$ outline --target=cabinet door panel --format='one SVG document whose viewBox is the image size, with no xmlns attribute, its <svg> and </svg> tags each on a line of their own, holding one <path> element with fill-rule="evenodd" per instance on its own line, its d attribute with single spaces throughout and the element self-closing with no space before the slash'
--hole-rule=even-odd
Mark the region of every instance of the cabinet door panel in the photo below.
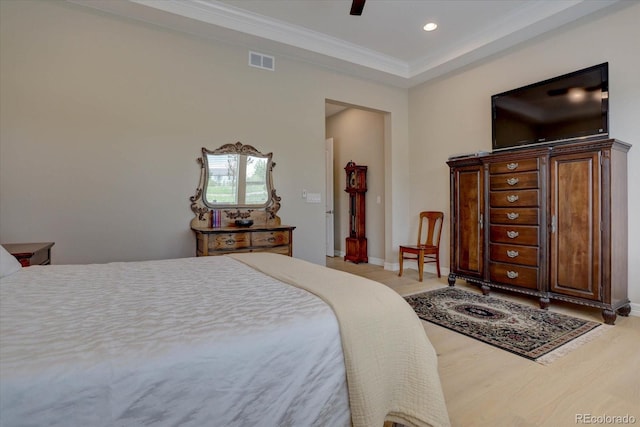
<svg viewBox="0 0 640 427">
<path fill-rule="evenodd" d="M 483 226 L 482 221 L 484 200 L 483 177 L 483 167 L 477 167 L 461 168 L 455 172 L 456 187 L 457 195 L 454 208 L 457 219 L 455 223 L 455 244 L 454 265 L 457 270 L 480 277 L 483 273 Z"/>
<path fill-rule="evenodd" d="M 599 153 L 582 153 L 555 157 L 551 161 L 551 211 L 552 217 L 550 286 L 552 291 L 569 295 L 600 300 L 600 277 L 601 271 L 600 258 L 600 162 Z"/>
</svg>

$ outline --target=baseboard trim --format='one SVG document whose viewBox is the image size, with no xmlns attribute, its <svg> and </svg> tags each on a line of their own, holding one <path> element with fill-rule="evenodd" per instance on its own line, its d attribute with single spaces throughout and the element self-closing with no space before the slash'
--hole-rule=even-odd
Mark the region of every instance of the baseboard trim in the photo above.
<svg viewBox="0 0 640 427">
<path fill-rule="evenodd" d="M 631 309 L 630 315 L 637 317 L 640 317 L 640 303 L 632 303 L 634 302 L 630 303 Z"/>
<path fill-rule="evenodd" d="M 424 264 L 423 272 L 433 274 L 437 274 L 437 269 L 434 263 Z M 388 263 L 384 262 L 384 269 L 392 271 L 399 271 L 399 263 Z M 417 271 L 417 264 L 418 263 L 414 264 L 411 262 L 403 264 L 405 270 L 409 269 Z M 448 276 L 449 272 L 449 268 L 441 266 L 440 269 L 442 278 Z"/>
<path fill-rule="evenodd" d="M 385 261 L 384 260 L 379 258 L 369 257 L 368 259 L 368 263 L 371 264 L 380 266 L 384 266 L 385 265 Z"/>
<path fill-rule="evenodd" d="M 374 265 L 385 266 L 386 264 L 384 260 L 379 258 L 372 257 L 368 257 L 368 263 Z M 337 257 L 344 258 L 346 252 L 342 251 L 334 251 L 334 257 Z"/>
</svg>

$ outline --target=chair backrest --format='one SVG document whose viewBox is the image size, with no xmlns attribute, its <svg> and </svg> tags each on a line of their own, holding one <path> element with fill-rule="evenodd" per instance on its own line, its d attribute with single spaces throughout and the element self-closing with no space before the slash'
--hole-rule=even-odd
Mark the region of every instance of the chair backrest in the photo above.
<svg viewBox="0 0 640 427">
<path fill-rule="evenodd" d="M 418 235 L 418 245 L 424 244 L 439 247 L 443 223 L 444 213 L 436 211 L 424 211 L 420 213 L 420 221 Z M 426 233 L 423 233 L 423 224 L 427 221 Z"/>
</svg>

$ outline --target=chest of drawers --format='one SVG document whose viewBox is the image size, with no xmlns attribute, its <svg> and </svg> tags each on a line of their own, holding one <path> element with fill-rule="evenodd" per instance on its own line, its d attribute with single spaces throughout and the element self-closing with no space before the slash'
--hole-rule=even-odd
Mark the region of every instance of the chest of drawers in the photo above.
<svg viewBox="0 0 640 427">
<path fill-rule="evenodd" d="M 273 226 L 229 227 L 214 228 L 192 227 L 196 235 L 196 256 L 202 256 L 221 255 L 229 253 L 246 252 L 272 252 L 292 256 L 292 234 L 295 227 L 283 225 Z"/>
<path fill-rule="evenodd" d="M 541 248 L 540 220 L 541 214 L 540 198 L 541 188 L 540 158 L 524 159 L 490 163 L 489 168 L 489 279 L 494 283 L 534 290 L 541 289 L 539 272 Z"/>
</svg>

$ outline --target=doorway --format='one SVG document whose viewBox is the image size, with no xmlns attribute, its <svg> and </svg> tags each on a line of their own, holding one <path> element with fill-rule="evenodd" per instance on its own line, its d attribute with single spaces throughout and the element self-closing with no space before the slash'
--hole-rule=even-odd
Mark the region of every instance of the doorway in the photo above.
<svg viewBox="0 0 640 427">
<path fill-rule="evenodd" d="M 344 256 L 346 249 L 345 239 L 348 235 L 348 197 L 345 191 L 346 177 L 344 168 L 349 161 L 367 166 L 367 192 L 365 196 L 366 230 L 369 264 L 385 265 L 385 191 L 387 187 L 384 156 L 388 122 L 387 113 L 358 106 L 330 100 L 325 100 L 325 137 L 333 141 L 333 156 L 327 153 L 326 164 L 326 173 L 333 176 L 333 185 L 327 180 L 327 212 L 333 211 L 333 228 L 327 223 L 327 256 Z M 329 186 L 333 187 L 333 210 L 329 203 Z M 333 231 L 333 255 L 331 255 L 329 234 Z"/>
</svg>

